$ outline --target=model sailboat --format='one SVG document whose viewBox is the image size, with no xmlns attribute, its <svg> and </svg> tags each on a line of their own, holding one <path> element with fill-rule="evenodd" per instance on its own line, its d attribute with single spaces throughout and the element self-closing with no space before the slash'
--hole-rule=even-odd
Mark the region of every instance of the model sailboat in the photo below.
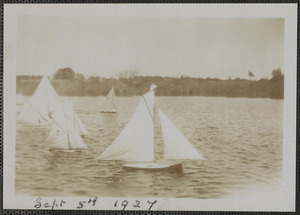
<svg viewBox="0 0 300 215">
<path fill-rule="evenodd" d="M 51 144 L 49 150 L 60 151 L 64 151 L 71 152 L 86 148 L 87 148 L 75 127 L 74 120 L 74 115 L 75 117 L 73 110 L 72 103 L 67 100 L 66 101 L 61 109 L 57 111 L 51 116 L 53 121 L 51 130 L 49 135 L 47 139 Z"/>
<path fill-rule="evenodd" d="M 115 104 L 115 97 L 114 86 L 109 92 L 101 108 L 101 113 L 117 113 L 116 107 Z"/>
<path fill-rule="evenodd" d="M 58 95 L 46 76 L 44 76 L 41 81 L 30 100 L 28 103 L 24 104 L 23 108 L 20 112 L 17 117 L 17 122 L 19 123 L 35 125 L 47 124 L 51 123 L 51 120 L 49 116 L 50 115 L 60 107 L 60 99 Z"/>
<path fill-rule="evenodd" d="M 51 115 L 55 112 L 63 111 L 63 107 L 61 99 L 55 90 L 46 76 L 44 76 L 41 81 L 39 85 L 35 91 L 29 102 L 24 105 L 20 112 L 17 116 L 17 121 L 18 123 L 34 125 L 48 124 L 52 124 L 52 119 Z M 76 129 L 80 135 L 88 135 L 89 133 L 77 115 L 73 110 L 72 102 L 70 104 L 72 107 L 72 112 L 74 115 L 74 125 Z"/>
<path fill-rule="evenodd" d="M 159 118 L 160 118 L 163 135 L 164 145 L 164 160 L 158 162 L 155 158 L 154 141 L 154 123 L 155 117 L 154 94 L 154 90 L 155 86 L 152 85 L 150 91 L 143 96 L 135 112 L 122 132 L 116 139 L 97 159 L 104 160 L 120 160 L 128 162 L 123 165 L 123 168 L 153 170 L 177 170 L 182 168 L 182 163 L 176 160 L 193 159 L 204 159 L 203 157 L 194 147 L 169 120 L 162 111 L 158 109 Z"/>
</svg>

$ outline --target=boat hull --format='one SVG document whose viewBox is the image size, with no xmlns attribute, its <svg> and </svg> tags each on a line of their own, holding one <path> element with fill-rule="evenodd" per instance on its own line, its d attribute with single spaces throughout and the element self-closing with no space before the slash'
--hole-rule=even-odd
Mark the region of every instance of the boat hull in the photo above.
<svg viewBox="0 0 300 215">
<path fill-rule="evenodd" d="M 182 163 L 178 162 L 169 162 L 163 161 L 161 162 L 156 162 L 138 163 L 129 163 L 123 164 L 123 168 L 127 170 L 135 171 L 136 170 L 157 171 L 162 171 L 177 172 L 181 172 L 182 170 Z"/>
</svg>

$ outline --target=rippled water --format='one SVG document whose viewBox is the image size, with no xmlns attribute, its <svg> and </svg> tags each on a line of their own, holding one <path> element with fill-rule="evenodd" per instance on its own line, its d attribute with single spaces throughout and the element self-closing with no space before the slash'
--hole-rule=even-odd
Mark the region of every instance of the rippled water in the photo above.
<svg viewBox="0 0 300 215">
<path fill-rule="evenodd" d="M 146 197 L 207 198 L 220 198 L 228 196 L 239 191 L 247 191 L 255 187 L 271 185 L 281 177 L 282 165 L 282 147 L 283 135 L 282 128 L 283 114 L 283 100 L 235 98 L 194 97 L 156 97 L 156 104 L 202 154 L 207 159 L 203 161 L 184 161 L 182 173 L 154 172 L 139 171 L 129 172 L 122 169 L 120 162 L 116 161 L 101 161 L 94 159 L 108 147 L 123 129 L 138 105 L 139 97 L 125 97 L 117 98 L 117 104 L 119 111 L 117 115 L 100 114 L 99 106 L 105 97 L 71 97 L 76 112 L 91 134 L 83 138 L 89 149 L 80 152 L 68 153 L 49 152 L 46 139 L 50 131 L 50 127 L 36 127 L 17 125 L 16 144 L 16 165 L 15 190 L 17 194 L 40 196 L 117 196 Z M 162 148 L 161 144 L 162 136 L 157 122 L 157 134 L 155 138 L 158 143 L 157 154 L 158 159 L 162 156 Z"/>
</svg>

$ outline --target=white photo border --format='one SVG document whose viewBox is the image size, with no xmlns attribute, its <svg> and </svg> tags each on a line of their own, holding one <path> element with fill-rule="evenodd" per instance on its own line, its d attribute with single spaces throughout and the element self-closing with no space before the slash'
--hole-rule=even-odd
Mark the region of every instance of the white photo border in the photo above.
<svg viewBox="0 0 300 215">
<path fill-rule="evenodd" d="M 139 201 L 144 202 L 147 207 L 141 208 L 128 208 L 128 210 L 148 210 L 149 202 L 157 201 L 151 210 L 188 211 L 295 211 L 296 175 L 296 113 L 297 81 L 297 4 L 170 4 L 73 4 L 4 4 L 4 34 L 5 54 L 4 65 L 3 126 L 3 209 L 36 209 L 37 197 L 20 196 L 14 194 L 15 162 L 15 110 L 17 58 L 17 16 L 109 16 L 160 17 L 197 17 L 214 18 L 218 17 L 227 18 L 284 18 L 285 22 L 284 59 L 285 64 L 284 69 L 285 73 L 284 94 L 284 139 L 283 162 L 283 178 L 281 186 L 276 191 L 266 194 L 258 193 L 249 196 L 221 199 L 182 199 L 160 198 L 139 198 Z M 114 208 L 115 200 L 121 201 L 125 200 L 134 202 L 137 198 L 98 198 L 99 205 L 83 208 L 83 210 L 119 210 L 123 208 Z M 51 202 L 55 199 L 65 201 L 64 207 L 56 209 L 73 210 L 78 209 L 78 202 L 91 197 L 43 197 L 43 202 Z"/>
</svg>

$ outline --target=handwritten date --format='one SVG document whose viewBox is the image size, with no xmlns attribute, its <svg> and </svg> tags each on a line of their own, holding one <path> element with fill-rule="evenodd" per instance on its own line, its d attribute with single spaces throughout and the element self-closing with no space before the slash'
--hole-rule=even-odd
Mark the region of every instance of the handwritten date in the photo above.
<svg viewBox="0 0 300 215">
<path fill-rule="evenodd" d="M 138 200 L 116 200 L 112 206 L 113 206 L 117 209 L 124 210 L 127 208 L 128 210 L 137 209 L 147 210 L 150 211 L 157 202 L 157 200 L 151 201 L 142 202 Z M 53 209 L 51 210 L 57 209 L 61 209 L 65 206 L 66 208 L 66 201 L 62 199 L 54 199 L 50 201 L 45 201 L 40 197 L 39 196 L 36 200 L 36 204 L 33 206 L 37 209 Z M 75 207 L 77 208 L 75 209 L 83 209 L 87 207 L 90 208 L 100 204 L 97 197 L 92 197 L 85 200 L 79 201 Z"/>
<path fill-rule="evenodd" d="M 127 206 L 128 206 L 130 202 L 126 200 L 123 200 L 120 205 L 123 207 L 122 210 L 125 210 Z M 141 207 L 140 203 L 142 203 L 138 200 L 134 200 L 136 201 L 132 203 L 132 206 L 135 208 L 139 208 Z M 151 209 L 156 202 L 157 204 L 157 201 L 156 200 L 152 202 L 148 200 L 147 203 L 149 207 L 148 210 L 152 210 Z M 119 200 L 117 200 L 114 205 L 114 207 L 118 207 L 119 206 L 118 201 Z"/>
</svg>

